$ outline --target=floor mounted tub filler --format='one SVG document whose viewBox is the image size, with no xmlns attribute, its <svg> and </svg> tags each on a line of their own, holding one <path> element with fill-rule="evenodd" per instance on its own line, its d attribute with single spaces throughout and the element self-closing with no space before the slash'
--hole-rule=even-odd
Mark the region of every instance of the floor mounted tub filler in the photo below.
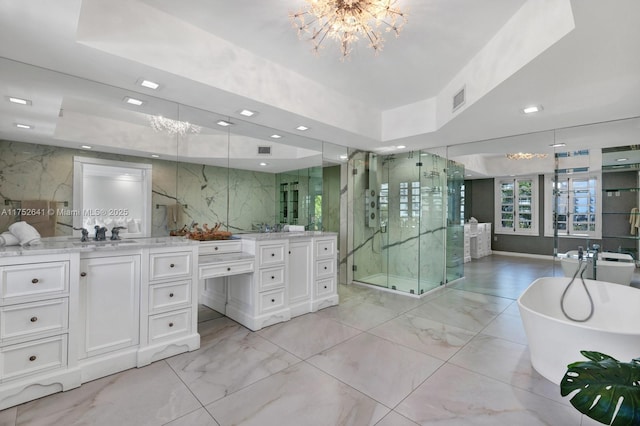
<svg viewBox="0 0 640 426">
<path fill-rule="evenodd" d="M 554 383 L 559 384 L 567 369 L 568 364 L 585 359 L 579 351 L 585 350 L 605 353 L 619 360 L 627 361 L 640 356 L 640 289 L 602 281 L 584 280 L 593 301 L 593 315 L 590 316 L 592 305 L 581 281 L 578 277 L 567 291 L 564 300 L 564 313 L 561 304 L 562 295 L 571 279 L 566 277 L 543 277 L 535 280 L 522 294 L 517 301 L 526 334 L 528 339 L 532 366 L 537 372 Z M 569 320 L 565 314 L 575 319 L 588 319 L 584 322 Z"/>
</svg>

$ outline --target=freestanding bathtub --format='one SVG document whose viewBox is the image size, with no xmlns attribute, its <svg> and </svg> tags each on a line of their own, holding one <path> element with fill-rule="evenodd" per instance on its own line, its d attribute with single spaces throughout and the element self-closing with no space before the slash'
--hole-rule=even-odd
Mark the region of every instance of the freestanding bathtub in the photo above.
<svg viewBox="0 0 640 426">
<path fill-rule="evenodd" d="M 560 307 L 561 296 L 571 278 L 563 277 L 546 277 L 535 280 L 522 294 L 518 299 L 518 305 L 529 344 L 531 362 L 535 370 L 550 381 L 559 384 L 567 369 L 567 365 L 574 362 L 587 360 L 580 354 L 581 350 L 595 351 L 607 354 L 623 362 L 629 362 L 634 358 L 640 357 L 640 289 L 601 281 L 585 280 L 594 302 L 594 314 L 587 322 L 575 322 L 566 318 Z M 589 313 L 589 300 L 578 277 L 567 293 L 565 300 L 565 310 L 570 316 L 580 319 L 586 318 Z"/>
</svg>

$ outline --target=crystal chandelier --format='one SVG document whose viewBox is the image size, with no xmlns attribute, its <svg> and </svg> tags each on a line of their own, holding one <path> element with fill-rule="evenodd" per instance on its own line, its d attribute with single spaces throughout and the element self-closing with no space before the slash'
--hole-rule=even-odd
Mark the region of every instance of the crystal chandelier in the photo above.
<svg viewBox="0 0 640 426">
<path fill-rule="evenodd" d="M 308 38 L 313 44 L 313 50 L 317 55 L 324 40 L 330 38 L 339 41 L 343 60 L 352 52 L 352 43 L 357 41 L 361 37 L 369 40 L 369 47 L 375 50 L 376 56 L 382 49 L 384 40 L 379 29 L 384 28 L 386 32 L 393 32 L 398 37 L 402 28 L 407 21 L 406 14 L 395 6 L 397 0 L 305 0 L 308 4 L 307 10 L 289 14 L 292 24 L 297 30 L 300 38 Z"/>
<path fill-rule="evenodd" d="M 520 152 L 518 153 L 510 153 L 506 154 L 507 159 L 512 160 L 523 160 L 540 159 L 547 158 L 548 154 L 530 153 L 524 153 Z"/>
<path fill-rule="evenodd" d="M 183 136 L 188 133 L 200 133 L 201 127 L 190 123 L 171 119 L 161 116 L 149 116 L 149 123 L 153 130 L 157 132 L 167 133 L 170 135 L 176 135 Z"/>
</svg>

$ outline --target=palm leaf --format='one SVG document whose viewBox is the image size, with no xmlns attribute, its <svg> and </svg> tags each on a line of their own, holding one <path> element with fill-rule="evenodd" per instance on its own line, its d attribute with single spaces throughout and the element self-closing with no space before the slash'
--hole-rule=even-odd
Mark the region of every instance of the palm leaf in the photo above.
<svg viewBox="0 0 640 426">
<path fill-rule="evenodd" d="M 582 413 L 599 422 L 614 426 L 625 426 L 640 425 L 640 359 L 636 358 L 629 363 L 620 362 L 612 357 L 598 352 L 586 351 L 580 353 L 591 361 L 581 361 L 570 364 L 561 382 L 561 395 L 566 396 L 573 392 L 577 391 L 570 400 L 571 404 Z"/>
</svg>

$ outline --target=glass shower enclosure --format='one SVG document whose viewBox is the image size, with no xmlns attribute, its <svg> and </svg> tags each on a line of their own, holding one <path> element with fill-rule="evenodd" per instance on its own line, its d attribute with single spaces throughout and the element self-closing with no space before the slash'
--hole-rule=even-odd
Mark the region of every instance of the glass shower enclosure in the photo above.
<svg viewBox="0 0 640 426">
<path fill-rule="evenodd" d="M 464 167 L 432 153 L 418 151 L 408 153 L 384 155 L 367 152 L 356 152 L 351 155 L 353 211 L 353 280 L 411 294 L 422 294 L 463 275 L 463 231 L 461 196 L 464 174 Z"/>
</svg>

